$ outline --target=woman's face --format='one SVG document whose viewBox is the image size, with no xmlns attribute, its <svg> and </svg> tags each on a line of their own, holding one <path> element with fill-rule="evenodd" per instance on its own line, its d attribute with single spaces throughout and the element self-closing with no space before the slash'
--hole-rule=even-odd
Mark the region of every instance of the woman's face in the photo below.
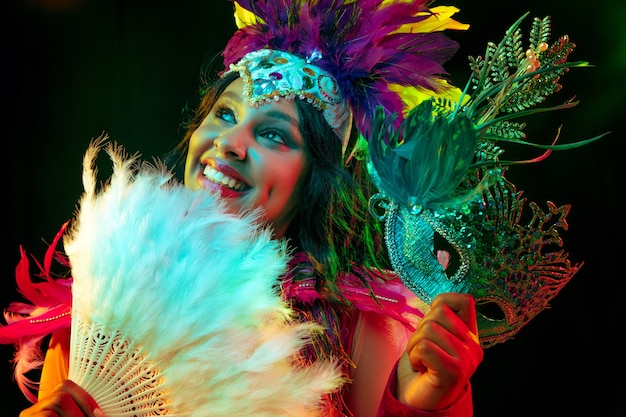
<svg viewBox="0 0 626 417">
<path fill-rule="evenodd" d="M 219 193 L 226 201 L 228 208 L 234 213 L 247 209 L 263 208 L 266 221 L 272 226 L 277 237 L 282 237 L 295 213 L 308 165 L 304 140 L 299 128 L 299 116 L 293 101 L 284 99 L 252 108 L 243 97 L 243 83 L 241 79 L 237 79 L 227 87 L 196 131 L 191 136 L 186 161 L 184 182 L 189 189 L 206 189 Z"/>
</svg>

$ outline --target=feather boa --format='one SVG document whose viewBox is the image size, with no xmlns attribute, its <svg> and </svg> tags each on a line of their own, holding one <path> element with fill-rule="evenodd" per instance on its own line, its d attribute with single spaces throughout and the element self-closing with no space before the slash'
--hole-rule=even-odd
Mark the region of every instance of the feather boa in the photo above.
<svg viewBox="0 0 626 417">
<path fill-rule="evenodd" d="M 103 142 L 95 142 L 85 156 L 83 179 L 85 187 L 76 220 L 63 240 L 72 267 L 73 291 L 70 377 L 94 396 L 107 415 L 124 406 L 119 397 L 110 403 L 108 399 L 119 387 L 114 382 L 123 365 L 113 366 L 114 359 L 126 365 L 150 370 L 144 396 L 134 399 L 133 406 L 138 407 L 145 402 L 157 403 L 162 410 L 182 416 L 313 416 L 319 414 L 319 403 L 322 396 L 339 388 L 343 381 L 337 363 L 317 363 L 303 369 L 294 360 L 313 334 L 320 330 L 318 324 L 294 322 L 292 311 L 278 295 L 279 276 L 285 272 L 288 259 L 285 243 L 271 239 L 270 231 L 258 226 L 258 213 L 226 214 L 221 201 L 205 191 L 191 191 L 173 180 L 170 173 L 161 166 L 138 165 L 138 157 L 126 157 L 113 144 L 105 148 L 113 161 L 114 174 L 102 191 L 96 191 L 95 160 Z M 92 367 L 94 352 L 105 350 L 101 365 Z M 128 375 L 123 391 L 135 386 Z"/>
<path fill-rule="evenodd" d="M 14 377 L 18 386 L 28 400 L 34 403 L 38 399 L 33 391 L 37 390 L 38 384 L 27 376 L 30 371 L 41 368 L 44 360 L 41 344 L 46 336 L 70 325 L 71 297 L 71 278 L 65 278 L 58 276 L 52 272 L 54 261 L 59 264 L 65 269 L 69 270 L 69 264 L 63 255 L 56 250 L 57 244 L 61 239 L 67 226 L 67 221 L 61 228 L 54 238 L 46 253 L 42 263 L 33 258 L 37 268 L 36 277 L 31 276 L 31 266 L 28 253 L 20 247 L 21 258 L 15 270 L 16 281 L 18 290 L 28 302 L 13 302 L 5 309 L 4 314 L 6 325 L 0 325 L 0 344 L 13 344 L 17 347 L 13 362 L 15 364 Z"/>
</svg>

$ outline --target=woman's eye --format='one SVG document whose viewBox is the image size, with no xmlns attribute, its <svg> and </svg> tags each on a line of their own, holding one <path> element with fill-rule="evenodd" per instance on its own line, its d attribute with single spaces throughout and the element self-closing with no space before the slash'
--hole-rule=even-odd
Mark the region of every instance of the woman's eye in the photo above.
<svg viewBox="0 0 626 417">
<path fill-rule="evenodd" d="M 217 109 L 215 113 L 217 118 L 221 119 L 229 123 L 236 123 L 236 120 L 234 112 L 230 109 L 225 107 L 221 107 Z"/>
<path fill-rule="evenodd" d="M 260 133 L 261 137 L 270 141 L 277 144 L 286 144 L 286 140 L 284 136 L 281 132 L 274 130 L 267 130 Z"/>
</svg>

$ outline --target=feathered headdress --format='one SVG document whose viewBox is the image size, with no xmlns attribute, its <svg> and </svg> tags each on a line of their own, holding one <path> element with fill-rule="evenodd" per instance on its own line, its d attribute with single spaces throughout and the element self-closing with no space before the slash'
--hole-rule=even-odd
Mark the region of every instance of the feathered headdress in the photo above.
<svg viewBox="0 0 626 417">
<path fill-rule="evenodd" d="M 598 139 L 604 135 L 574 143 L 544 145 L 525 141 L 524 123 L 514 120 L 535 113 L 573 107 L 576 103 L 571 101 L 552 107 L 534 107 L 560 88 L 559 79 L 569 68 L 586 66 L 587 62 L 566 62 L 575 45 L 565 35 L 550 45 L 550 18 L 534 18 L 530 34 L 529 47 L 524 48 L 520 26 L 523 16 L 508 31 L 500 44 L 489 43 L 484 57 L 470 58 L 472 74 L 465 91 L 458 99 L 436 98 L 423 101 L 413 108 L 398 128 L 382 108 L 376 114 L 369 143 L 371 174 L 380 191 L 370 202 L 371 213 L 386 221 L 386 241 L 394 268 L 406 285 L 425 300 L 430 301 L 439 293 L 451 291 L 471 293 L 478 304 L 479 336 L 484 347 L 505 341 L 541 311 L 579 269 L 580 265 L 571 265 L 558 231 L 567 229 L 566 217 L 570 206 L 558 207 L 548 201 L 548 212 L 543 212 L 535 202 L 529 204 L 533 214 L 525 224 L 521 219 L 525 201 L 521 192 L 505 178 L 506 169 L 510 164 L 536 162 L 548 156 L 552 150 L 577 147 Z M 545 149 L 541 156 L 528 161 L 501 161 L 502 143 L 509 142 Z"/>
<path fill-rule="evenodd" d="M 450 18 L 458 10 L 453 7 L 428 8 L 428 0 L 409 1 L 365 0 L 324 0 L 314 1 L 292 0 L 271 0 L 249 1 L 243 0 L 236 3 L 236 19 L 240 28 L 230 40 L 223 53 L 225 68 L 240 72 L 245 82 L 249 99 L 258 104 L 281 97 L 301 97 L 324 111 L 326 119 L 342 141 L 345 152 L 348 131 L 353 121 L 362 134 L 368 135 L 375 108 L 382 107 L 388 114 L 404 112 L 404 104 L 398 92 L 391 85 L 409 86 L 438 91 L 448 88 L 442 78 L 446 73 L 442 64 L 453 56 L 459 45 L 440 32 L 445 29 L 466 29 L 468 25 L 463 25 Z"/>
</svg>

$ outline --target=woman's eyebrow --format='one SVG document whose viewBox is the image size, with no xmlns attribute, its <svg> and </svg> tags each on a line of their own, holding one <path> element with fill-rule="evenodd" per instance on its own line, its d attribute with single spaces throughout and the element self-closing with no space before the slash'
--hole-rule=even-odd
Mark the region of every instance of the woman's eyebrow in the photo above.
<svg viewBox="0 0 626 417">
<path fill-rule="evenodd" d="M 299 127 L 299 123 L 297 119 L 293 117 L 288 114 L 276 109 L 271 109 L 264 113 L 266 116 L 285 121 L 297 128 Z M 221 96 L 223 98 L 229 99 L 237 101 L 242 101 L 241 95 L 236 92 L 227 90 L 222 93 Z"/>
<path fill-rule="evenodd" d="M 228 91 L 224 91 L 220 96 L 221 97 L 230 99 L 235 100 L 241 101 L 242 100 L 241 95 L 235 92 L 231 91 L 226 90 Z"/>
<path fill-rule="evenodd" d="M 275 110 L 271 110 L 267 111 L 266 116 L 285 121 L 297 128 L 299 125 L 298 121 L 293 117 L 288 114 L 285 113 L 274 109 Z"/>
</svg>

